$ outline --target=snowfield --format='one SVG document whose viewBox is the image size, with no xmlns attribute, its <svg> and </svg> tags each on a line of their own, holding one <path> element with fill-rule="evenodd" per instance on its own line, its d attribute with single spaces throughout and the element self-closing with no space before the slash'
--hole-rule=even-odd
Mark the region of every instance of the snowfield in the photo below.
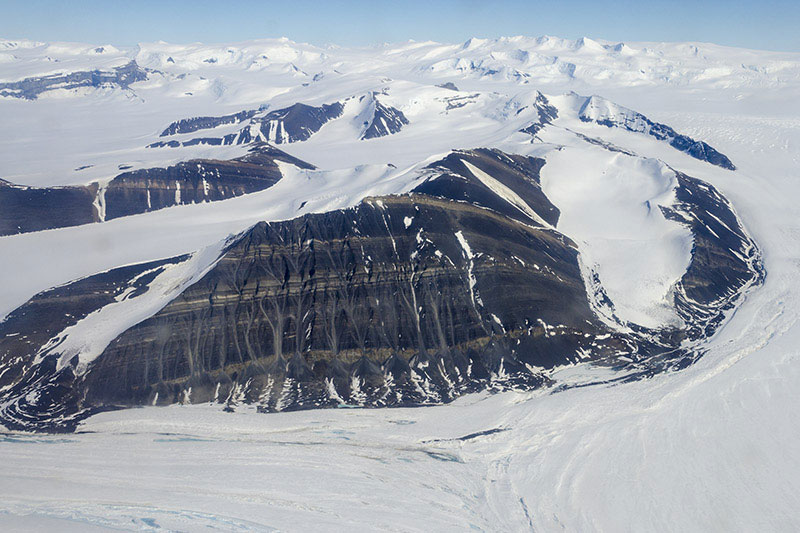
<svg viewBox="0 0 800 533">
<path fill-rule="evenodd" d="M 462 45 L 412 42 L 369 50 L 321 49 L 280 39 L 223 46 L 146 44 L 130 50 L 64 43 L 0 42 L 0 81 L 126 64 L 131 59 L 159 73 L 131 88 L 51 94 L 33 101 L 0 97 L 0 178 L 25 185 L 52 186 L 111 179 L 121 163 L 143 168 L 195 157 L 233 158 L 246 150 L 238 146 L 146 149 L 169 122 L 185 117 L 233 113 L 268 102 L 271 110 L 300 101 L 316 105 L 388 88 L 384 101 L 403 112 L 411 123 L 394 135 L 357 143 L 359 108 L 355 99 L 346 103 L 343 120 L 332 121 L 307 141 L 279 146 L 320 168 L 306 171 L 281 163 L 283 179 L 266 191 L 219 202 L 180 206 L 100 223 L 0 238 L 0 318 L 43 289 L 121 265 L 197 252 L 182 268 L 181 278 L 197 275 L 214 262 L 220 242 L 260 220 L 280 220 L 354 205 L 367 196 L 407 192 L 425 177 L 424 167 L 452 149 L 484 146 L 546 158 L 541 186 L 562 213 L 557 228 L 577 242 L 584 266 L 598 274 L 622 321 L 654 327 L 679 320 L 668 301 L 691 256 L 692 234 L 664 217 L 658 207 L 674 203 L 675 169 L 709 182 L 728 198 L 763 253 L 767 276 L 704 346 L 704 356 L 686 369 L 632 382 L 617 381 L 613 370 L 578 364 L 557 370 L 558 389 L 470 395 L 445 406 L 378 410 L 339 409 L 263 415 L 245 406 L 230 414 L 217 405 L 150 407 L 95 415 L 71 435 L 0 433 L 0 525 L 3 529 L 307 531 L 794 531 L 800 529 L 800 212 L 800 54 L 752 51 L 695 43 L 633 43 L 517 37 L 495 40 L 472 39 Z M 736 172 L 691 157 L 648 135 L 581 120 L 570 91 L 587 96 L 597 94 L 709 144 L 732 159 Z M 123 328 L 148 311 L 121 301 L 80 322 L 73 344 L 88 336 L 103 344 L 92 329 Z M 538 90 L 550 97 L 560 114 L 536 139 L 517 131 L 531 122 L 530 106 Z M 139 302 L 157 310 L 176 289 L 167 269 L 159 293 Z M 620 152 L 586 142 L 581 136 L 602 139 Z M 508 201 L 525 213 L 525 201 L 506 194 Z M 476 168 L 475 177 L 489 184 L 494 178 Z M 452 81 L 459 91 L 435 86 Z"/>
</svg>

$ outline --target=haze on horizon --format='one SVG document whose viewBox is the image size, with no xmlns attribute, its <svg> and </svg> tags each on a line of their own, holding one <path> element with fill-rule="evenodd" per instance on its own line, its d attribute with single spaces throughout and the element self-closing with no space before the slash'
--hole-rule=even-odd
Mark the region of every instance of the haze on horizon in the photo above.
<svg viewBox="0 0 800 533">
<path fill-rule="evenodd" d="M 285 36 L 295 41 L 321 45 L 359 46 L 412 40 L 432 40 L 442 42 L 460 42 L 472 37 L 493 37 L 517 35 L 554 35 L 567 38 L 588 37 L 613 41 L 695 41 L 747 48 L 800 52 L 800 3 L 792 0 L 737 1 L 709 0 L 701 4 L 688 0 L 638 2 L 633 0 L 509 1 L 473 0 L 409 1 L 397 3 L 356 0 L 269 2 L 246 0 L 230 2 L 176 0 L 166 3 L 153 0 L 111 4 L 97 0 L 78 0 L 67 3 L 54 0 L 33 0 L 25 2 L 0 0 L 0 37 L 10 39 L 30 39 L 44 41 L 75 41 L 123 46 L 161 40 L 177 43 L 198 42 L 230 42 Z"/>
</svg>

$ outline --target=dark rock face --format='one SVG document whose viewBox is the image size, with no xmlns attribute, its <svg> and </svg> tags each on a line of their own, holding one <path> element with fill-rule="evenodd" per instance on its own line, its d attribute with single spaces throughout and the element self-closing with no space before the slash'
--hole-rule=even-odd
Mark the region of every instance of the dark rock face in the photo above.
<svg viewBox="0 0 800 533">
<path fill-rule="evenodd" d="M 324 104 L 318 107 L 309 106 L 304 104 L 298 103 L 286 108 L 271 112 L 256 122 L 260 124 L 260 131 L 266 141 L 277 144 L 304 141 L 308 139 L 329 121 L 341 116 L 344 107 L 342 103 L 337 102 L 332 104 Z M 249 141 L 243 140 L 237 140 L 238 145 Z"/>
<path fill-rule="evenodd" d="M 60 333 L 94 311 L 123 298 L 134 298 L 148 290 L 148 284 L 169 265 L 183 262 L 188 256 L 118 268 L 42 292 L 0 322 L 0 359 L 2 366 L 0 377 L 0 418 L 7 427 L 20 430 L 43 429 L 50 431 L 72 431 L 80 420 L 97 410 L 83 407 L 79 389 L 75 388 L 75 374 L 72 364 L 58 369 L 58 356 L 50 352 L 37 362 L 37 354 L 47 351 L 47 347 L 57 348 L 61 340 Z"/>
<path fill-rule="evenodd" d="M 679 150 L 688 154 L 696 159 L 702 160 L 729 170 L 735 170 L 736 168 L 729 158 L 706 143 L 701 141 L 697 141 L 685 135 L 677 134 L 673 136 L 674 130 L 664 125 L 655 124 L 661 128 L 651 129 L 651 135 L 660 139 L 668 139 L 671 146 Z"/>
<path fill-rule="evenodd" d="M 245 110 L 238 113 L 218 117 L 208 116 L 188 118 L 176 121 L 170 124 L 160 135 L 162 137 L 186 133 L 190 133 L 204 129 L 211 129 L 223 125 L 240 123 L 251 118 L 256 114 L 257 110 Z"/>
<path fill-rule="evenodd" d="M 99 221 L 96 210 L 91 207 L 97 193 L 97 186 L 39 188 L 19 186 L 0 180 L 0 235 L 7 235 L 37 231 L 59 227 L 80 225 Z"/>
<path fill-rule="evenodd" d="M 698 339 L 711 335 L 724 317 L 722 311 L 732 308 L 743 287 L 761 283 L 765 275 L 759 250 L 745 232 L 727 200 L 712 186 L 702 181 L 677 172 L 679 185 L 676 191 L 677 203 L 672 209 L 662 208 L 665 216 L 688 226 L 694 235 L 692 263 L 677 287 L 675 301 L 677 310 L 688 326 L 687 330 L 690 338 Z"/>
<path fill-rule="evenodd" d="M 539 188 L 540 159 L 505 154 L 497 150 L 456 151 L 425 169 L 431 176 L 410 194 L 367 199 L 356 207 L 282 222 L 260 223 L 231 241 L 209 271 L 157 312 L 121 333 L 87 367 L 59 352 L 64 330 L 93 311 L 123 298 L 135 303 L 164 268 L 187 257 L 117 269 L 41 293 L 0 323 L 0 417 L 10 428 L 72 430 L 80 419 L 99 410 L 135 405 L 186 402 L 250 403 L 267 412 L 341 405 L 376 406 L 426 405 L 450 401 L 462 394 L 478 390 L 529 389 L 548 384 L 547 368 L 585 360 L 628 369 L 627 380 L 685 366 L 702 354 L 681 343 L 710 335 L 746 287 L 764 279 L 760 256 L 725 199 L 705 183 L 679 173 L 678 204 L 664 213 L 691 228 L 695 238 L 692 264 L 679 283 L 675 298 L 686 327 L 656 331 L 641 329 L 625 334 L 609 330 L 593 312 L 572 241 L 551 228 L 560 215 Z"/>
<path fill-rule="evenodd" d="M 174 139 L 154 142 L 148 145 L 148 148 L 178 147 L 202 144 L 213 145 L 238 145 L 259 142 L 268 142 L 274 144 L 283 144 L 306 141 L 327 123 L 342 116 L 344 104 L 340 102 L 318 106 L 312 106 L 300 103 L 264 114 L 260 111 L 243 111 L 236 114 L 219 117 L 199 117 L 173 122 L 161 133 L 162 137 L 202 130 L 224 125 L 248 121 L 246 125 L 237 132 L 218 137 L 199 137 L 183 141 Z M 381 103 L 375 93 L 360 97 L 371 99 L 368 109 L 368 116 L 364 117 L 363 130 L 360 139 L 365 140 L 398 133 L 409 122 L 401 111 Z M 453 108 L 464 104 L 455 103 Z"/>
<path fill-rule="evenodd" d="M 413 405 L 448 401 L 467 391 L 512 385 L 537 386 L 545 380 L 533 367 L 545 367 L 576 360 L 580 348 L 606 357 L 627 346 L 622 338 L 597 339 L 606 329 L 597 323 L 587 303 L 574 248 L 558 233 L 530 227 L 482 208 L 422 195 L 370 199 L 357 208 L 254 227 L 230 248 L 212 271 L 154 316 L 138 324 L 112 342 L 85 377 L 86 399 L 93 405 L 153 403 L 171 403 L 187 397 L 191 401 L 253 401 L 269 411 L 334 405 L 343 402 L 358 405 Z"/>
<path fill-rule="evenodd" d="M 544 159 L 532 158 L 505 153 L 495 149 L 478 149 L 466 151 L 454 151 L 442 160 L 431 164 L 428 168 L 437 173 L 413 190 L 415 192 L 467 202 L 488 208 L 511 218 L 527 223 L 541 223 L 500 197 L 478 178 L 473 173 L 464 163 L 466 161 L 486 173 L 519 196 L 539 217 L 552 226 L 556 226 L 560 212 L 545 195 L 541 189 L 539 178 L 539 172 L 544 164 Z"/>
<path fill-rule="evenodd" d="M 377 96 L 374 94 L 369 97 L 373 99 L 372 104 L 373 108 L 371 117 L 366 120 L 364 124 L 366 127 L 360 139 L 365 140 L 390 135 L 398 132 L 409 122 L 401 111 L 390 106 L 386 106 L 378 101 Z"/>
<path fill-rule="evenodd" d="M 123 173 L 112 180 L 104 192 L 104 221 L 116 218 L 178 205 L 222 200 L 270 188 L 282 177 L 275 160 L 289 162 L 303 168 L 312 168 L 311 166 L 267 145 L 261 145 L 242 157 L 230 160 L 193 160 L 165 168 L 145 169 Z"/>
<path fill-rule="evenodd" d="M 33 100 L 46 91 L 56 89 L 72 90 L 84 87 L 100 88 L 105 86 L 126 89 L 133 83 L 148 79 L 148 70 L 140 67 L 134 60 L 127 64 L 108 71 L 95 70 L 89 71 L 83 71 L 39 77 L 31 77 L 18 82 L 0 83 L 0 96 L 11 97 Z"/>
<path fill-rule="evenodd" d="M 658 139 L 666 141 L 674 148 L 695 158 L 729 170 L 735 170 L 736 168 L 729 158 L 704 142 L 695 140 L 685 135 L 680 134 L 667 125 L 652 121 L 642 114 L 628 110 L 620 117 L 595 120 L 585 112 L 591 106 L 595 97 L 588 99 L 579 112 L 579 118 L 585 122 L 595 122 L 610 128 L 617 127 L 636 132 L 645 133 Z"/>
<path fill-rule="evenodd" d="M 452 82 L 447 82 L 440 84 L 436 85 L 436 87 L 447 89 L 455 91 L 459 91 L 458 87 Z"/>
<path fill-rule="evenodd" d="M 85 224 L 156 210 L 177 205 L 221 200 L 263 190 L 275 184 L 282 177 L 275 160 L 310 169 L 314 167 L 270 146 L 257 142 L 246 156 L 230 160 L 193 160 L 165 168 L 141 169 L 120 174 L 103 187 L 96 183 L 86 186 L 47 188 L 22 187 L 0 181 L 0 235 L 5 235 Z"/>
<path fill-rule="evenodd" d="M 531 136 L 535 136 L 547 125 L 551 124 L 558 116 L 558 110 L 550 104 L 549 100 L 542 94 L 538 92 L 534 106 L 538 115 L 538 120 L 520 130 L 520 132 L 530 134 Z M 518 113 L 523 111 L 526 108 L 522 108 Z"/>
<path fill-rule="evenodd" d="M 328 122 L 341 116 L 344 106 L 339 102 L 316 107 L 300 103 L 270 112 L 263 116 L 257 116 L 259 111 L 243 111 L 237 114 L 220 117 L 202 117 L 175 122 L 163 132 L 161 136 L 200 130 L 224 124 L 237 123 L 249 119 L 248 125 L 236 132 L 220 137 L 204 137 L 181 141 L 176 140 L 160 141 L 150 144 L 148 148 L 191 146 L 199 144 L 218 145 L 239 145 L 260 142 L 269 142 L 275 144 L 283 144 L 308 140 L 315 133 Z M 181 131 L 172 131 L 179 126 Z"/>
</svg>

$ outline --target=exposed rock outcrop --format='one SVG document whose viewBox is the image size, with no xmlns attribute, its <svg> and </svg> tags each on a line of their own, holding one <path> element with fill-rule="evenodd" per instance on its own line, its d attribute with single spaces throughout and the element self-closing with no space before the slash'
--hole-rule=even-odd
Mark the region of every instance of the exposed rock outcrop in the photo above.
<svg viewBox="0 0 800 533">
<path fill-rule="evenodd" d="M 233 114 L 216 117 L 212 116 L 193 117 L 176 121 L 170 124 L 160 135 L 162 137 L 194 132 L 205 129 L 210 129 L 229 124 L 236 124 L 252 118 L 256 114 L 257 110 L 245 110 L 240 112 Z"/>
<path fill-rule="evenodd" d="M 98 221 L 97 211 L 93 206 L 98 190 L 97 184 L 81 187 L 61 187 L 39 188 L 16 185 L 0 179 L 0 236 L 90 223 Z"/>
<path fill-rule="evenodd" d="M 69 91 L 84 88 L 97 88 L 110 87 L 127 89 L 134 83 L 148 79 L 148 70 L 141 67 L 133 60 L 125 65 L 117 67 L 107 71 L 102 70 L 82 71 L 37 77 L 31 77 L 20 81 L 0 83 L 0 96 L 34 100 L 44 92 L 57 89 Z"/>
<path fill-rule="evenodd" d="M 262 142 L 269 142 L 275 144 L 284 144 L 308 140 L 313 134 L 317 132 L 328 122 L 341 116 L 344 108 L 340 102 L 318 106 L 312 106 L 300 103 L 261 115 L 261 111 L 243 111 L 237 114 L 220 117 L 202 117 L 174 122 L 160 136 L 171 135 L 215 127 L 219 125 L 237 123 L 250 119 L 248 124 L 235 133 L 230 133 L 220 137 L 200 137 L 182 141 L 177 140 L 159 141 L 150 144 L 147 148 L 154 148 L 190 146 L 199 144 L 216 145 L 238 145 Z"/>
<path fill-rule="evenodd" d="M 765 275 L 759 250 L 742 227 L 729 202 L 711 185 L 676 171 L 679 185 L 676 189 L 677 203 L 671 208 L 662 208 L 665 216 L 686 225 L 691 229 L 694 239 L 691 264 L 676 288 L 675 297 L 676 308 L 686 324 L 689 338 L 699 339 L 709 336 L 724 318 L 723 312 L 733 307 L 743 287 L 761 283 Z"/>
<path fill-rule="evenodd" d="M 170 167 L 135 170 L 120 174 L 106 184 L 93 183 L 86 186 L 43 188 L 19 186 L 0 180 L 0 236 L 103 221 L 178 205 L 221 200 L 259 191 L 271 187 L 282 177 L 275 161 L 282 161 L 307 169 L 314 167 L 269 145 L 257 142 L 246 155 L 232 160 L 216 160 L 200 159 L 182 162 Z"/>
<path fill-rule="evenodd" d="M 537 97 L 533 106 L 537 112 L 538 116 L 538 120 L 521 129 L 520 132 L 529 134 L 534 137 L 546 126 L 552 123 L 558 116 L 558 111 L 556 107 L 550 104 L 549 100 L 542 93 L 537 93 Z M 524 108 L 520 110 L 520 112 L 525 109 Z"/>
<path fill-rule="evenodd" d="M 538 173 L 544 164 L 544 159 L 507 154 L 498 150 L 478 149 L 453 152 L 443 159 L 427 166 L 434 174 L 422 184 L 414 188 L 416 192 L 462 201 L 489 208 L 506 216 L 528 223 L 545 226 L 556 226 L 560 213 L 541 190 Z"/>
<path fill-rule="evenodd" d="M 706 143 L 678 133 L 669 126 L 652 121 L 642 114 L 615 104 L 603 98 L 597 96 L 593 96 L 586 99 L 578 113 L 578 117 L 585 122 L 592 122 L 609 127 L 618 127 L 634 132 L 642 133 L 667 142 L 674 148 L 687 154 L 696 159 L 702 160 L 726 169 L 735 170 L 736 168 L 729 158 Z"/>
<path fill-rule="evenodd" d="M 343 109 L 343 104 L 336 102 L 332 104 L 326 104 L 316 107 L 298 103 L 286 108 L 274 111 L 255 121 L 263 140 L 277 144 L 304 141 L 308 139 L 326 123 L 341 116 Z M 235 143 L 240 144 L 248 141 L 242 139 L 247 136 L 243 133 Z"/>
<path fill-rule="evenodd" d="M 86 375 L 87 398 L 96 404 L 152 402 L 156 392 L 163 403 L 178 401 L 191 386 L 190 401 L 233 401 L 239 394 L 271 411 L 344 403 L 370 405 L 400 405 L 448 401 L 467 390 L 482 389 L 506 375 L 540 384 L 543 379 L 525 366 L 546 367 L 573 359 L 578 348 L 588 348 L 605 329 L 595 321 L 586 301 L 574 248 L 560 234 L 524 225 L 483 208 L 420 195 L 371 199 L 354 209 L 303 217 L 292 221 L 257 225 L 230 248 L 212 271 L 152 318 L 140 323 L 114 341 Z M 608 353 L 620 347 L 620 340 L 605 341 Z M 118 387 L 123 375 L 128 387 Z"/>
<path fill-rule="evenodd" d="M 118 268 L 44 291 L 13 312 L 0 323 L 0 361 L 3 367 L 0 376 L 0 418 L 6 427 L 25 430 L 44 429 L 51 431 L 71 431 L 80 420 L 98 409 L 84 405 L 81 390 L 75 384 L 75 369 L 77 358 L 65 367 L 58 368 L 59 357 L 52 355 L 41 357 L 51 348 L 58 349 L 64 339 L 63 332 L 99 309 L 123 299 L 135 298 L 148 290 L 148 284 L 168 266 L 186 261 L 188 256 L 180 257 Z"/>
</svg>

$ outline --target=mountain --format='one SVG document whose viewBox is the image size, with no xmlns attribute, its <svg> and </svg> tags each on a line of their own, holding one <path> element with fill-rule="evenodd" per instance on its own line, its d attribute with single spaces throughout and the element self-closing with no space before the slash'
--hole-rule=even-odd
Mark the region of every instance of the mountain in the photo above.
<svg viewBox="0 0 800 533">
<path fill-rule="evenodd" d="M 735 152 L 594 93 L 600 78 L 611 94 L 623 86 L 670 92 L 691 81 L 694 90 L 785 87 L 797 80 L 800 62 L 786 53 L 757 58 L 762 68 L 749 68 L 746 52 L 709 45 L 648 45 L 517 37 L 452 45 L 412 42 L 369 49 L 319 48 L 280 39 L 223 46 L 143 44 L 129 50 L 69 43 L 0 42 L 0 105 L 5 118 L 0 188 L 0 248 L 5 258 L 0 329 L 0 423 L 15 430 L 72 431 L 91 414 L 125 407 L 213 402 L 233 411 L 247 404 L 266 412 L 340 406 L 413 406 L 446 403 L 470 392 L 559 388 L 561 369 L 588 364 L 609 369 L 618 381 L 641 379 L 697 363 L 706 344 L 765 275 L 760 248 L 717 183 L 740 172 Z"/>
</svg>

